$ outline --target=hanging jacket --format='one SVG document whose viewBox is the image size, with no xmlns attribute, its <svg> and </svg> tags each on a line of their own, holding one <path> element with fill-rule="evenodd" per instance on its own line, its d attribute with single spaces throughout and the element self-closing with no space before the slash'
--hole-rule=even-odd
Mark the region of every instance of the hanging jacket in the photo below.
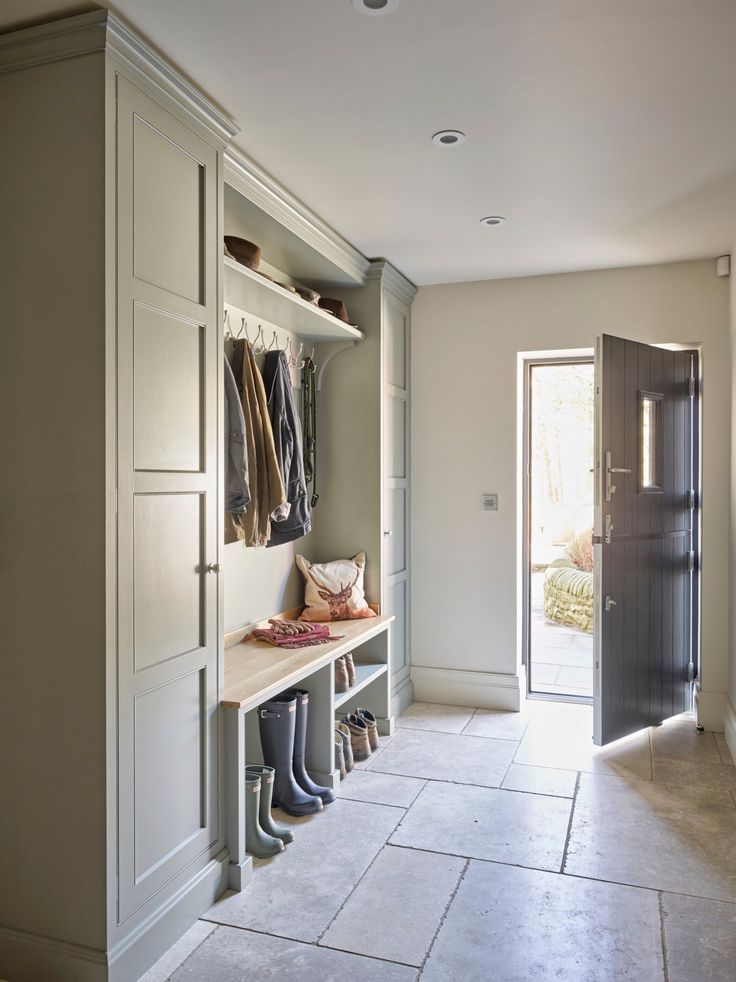
<svg viewBox="0 0 736 982">
<path fill-rule="evenodd" d="M 243 513 L 251 499 L 249 486 L 248 463 L 246 444 L 245 421 L 240 397 L 230 364 L 225 356 L 224 363 L 225 440 L 225 508 L 227 512 Z"/>
<path fill-rule="evenodd" d="M 226 513 L 225 532 L 225 543 L 243 540 L 247 546 L 263 546 L 267 544 L 271 531 L 271 515 L 276 519 L 288 516 L 289 508 L 274 446 L 274 440 L 263 381 L 250 344 L 236 342 L 233 359 L 242 359 L 242 388 L 241 403 L 244 414 L 251 498 L 243 514 Z M 240 372 L 233 372 L 236 378 Z"/>
<path fill-rule="evenodd" d="M 311 510 L 305 482 L 301 423 L 294 404 L 291 377 L 285 352 L 277 350 L 266 353 L 264 372 L 264 383 L 268 397 L 268 407 L 274 439 L 275 448 L 290 510 L 284 519 L 273 522 L 268 546 L 273 546 L 289 542 L 306 535 L 311 530 Z"/>
</svg>

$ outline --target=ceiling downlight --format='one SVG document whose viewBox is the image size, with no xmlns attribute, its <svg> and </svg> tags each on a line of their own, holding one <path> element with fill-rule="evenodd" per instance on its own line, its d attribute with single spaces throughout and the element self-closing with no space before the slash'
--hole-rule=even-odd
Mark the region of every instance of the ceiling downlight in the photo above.
<svg viewBox="0 0 736 982">
<path fill-rule="evenodd" d="M 399 0 L 352 0 L 353 7 L 361 13 L 371 16 L 383 15 L 391 12 L 397 7 Z"/>
<path fill-rule="evenodd" d="M 496 227 L 504 224 L 506 221 L 505 217 L 495 215 L 497 216 L 487 216 L 480 219 L 480 224 L 490 227 Z"/>
<path fill-rule="evenodd" d="M 432 141 L 435 145 L 447 147 L 457 146 L 465 142 L 466 137 L 464 133 L 458 130 L 443 130 L 433 134 Z"/>
</svg>

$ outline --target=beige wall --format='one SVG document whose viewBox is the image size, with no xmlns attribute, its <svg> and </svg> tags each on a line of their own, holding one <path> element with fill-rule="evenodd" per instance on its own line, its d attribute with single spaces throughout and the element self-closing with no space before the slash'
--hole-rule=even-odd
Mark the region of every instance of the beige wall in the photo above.
<svg viewBox="0 0 736 982">
<path fill-rule="evenodd" d="M 604 332 L 652 343 L 681 342 L 701 345 L 703 370 L 704 476 L 703 590 L 704 594 L 702 682 L 704 708 L 721 723 L 728 680 L 728 628 L 729 416 L 730 390 L 728 281 L 716 277 L 712 260 L 671 265 L 422 287 L 414 304 L 412 456 L 413 661 L 419 698 L 437 690 L 423 683 L 433 675 L 422 669 L 447 669 L 512 676 L 518 672 L 517 509 L 517 368 L 519 352 L 592 347 L 595 335 Z M 481 492 L 498 492 L 501 505 L 498 514 L 481 512 Z M 496 680 L 488 679 L 483 700 L 493 706 Z"/>
</svg>

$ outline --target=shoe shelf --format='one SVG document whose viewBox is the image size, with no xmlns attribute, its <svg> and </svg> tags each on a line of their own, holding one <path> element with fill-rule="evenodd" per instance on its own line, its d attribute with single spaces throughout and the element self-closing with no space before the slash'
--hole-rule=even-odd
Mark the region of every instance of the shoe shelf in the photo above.
<svg viewBox="0 0 736 982">
<path fill-rule="evenodd" d="M 280 649 L 263 642 L 246 640 L 225 648 L 224 669 L 224 687 L 221 706 L 247 711 L 289 687 L 372 638 L 386 631 L 394 619 L 393 615 L 379 615 L 374 618 L 331 623 L 332 634 L 342 636 L 339 640 L 300 649 Z M 384 665 L 359 666 L 373 670 L 387 670 Z M 253 627 L 269 627 L 267 619 Z M 357 686 L 353 686 L 348 692 L 339 696 L 355 693 Z M 361 686 L 368 684 L 372 679 L 367 679 Z"/>
<path fill-rule="evenodd" d="M 225 751 L 225 838 L 230 857 L 228 882 L 231 889 L 243 890 L 253 875 L 252 860 L 245 847 L 245 765 L 262 763 L 262 751 L 258 707 L 286 689 L 299 687 L 309 693 L 309 703 L 306 740 L 306 766 L 310 777 L 318 785 L 336 790 L 341 782 L 334 758 L 335 719 L 343 706 L 354 705 L 356 694 L 361 693 L 361 703 L 377 717 L 380 733 L 391 734 L 393 726 L 390 690 L 390 642 L 388 630 L 394 616 L 379 615 L 374 618 L 330 623 L 330 628 L 335 638 L 328 643 L 299 649 L 282 649 L 242 637 L 242 632 L 227 638 L 224 653 L 224 684 L 221 702 L 223 708 Z M 334 660 L 349 652 L 354 652 L 356 684 L 343 693 L 335 693 Z M 291 618 L 298 615 L 299 611 L 290 611 L 279 616 Z M 254 626 L 269 626 L 267 619 Z"/>
<path fill-rule="evenodd" d="M 370 684 L 376 679 L 387 672 L 388 667 L 385 663 L 377 664 L 356 663 L 355 662 L 356 683 L 345 692 L 341 693 L 335 693 L 334 705 L 336 709 L 349 702 L 352 702 L 356 694 Z"/>
<path fill-rule="evenodd" d="M 332 315 L 228 257 L 224 257 L 224 299 L 226 304 L 231 305 L 258 322 L 264 322 L 316 343 L 336 340 L 359 341 L 363 339 L 363 333 L 357 328 L 347 324 Z M 252 338 L 258 325 L 253 324 Z"/>
</svg>

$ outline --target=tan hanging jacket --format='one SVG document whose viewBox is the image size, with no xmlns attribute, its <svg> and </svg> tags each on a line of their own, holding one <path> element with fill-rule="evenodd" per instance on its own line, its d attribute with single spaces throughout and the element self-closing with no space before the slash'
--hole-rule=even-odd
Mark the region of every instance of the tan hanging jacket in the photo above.
<svg viewBox="0 0 736 982">
<path fill-rule="evenodd" d="M 244 540 L 246 546 L 265 546 L 270 536 L 270 522 L 272 514 L 276 520 L 287 516 L 289 507 L 275 449 L 264 384 L 250 344 L 244 343 L 243 348 L 242 379 L 242 404 L 245 421 L 251 500 L 243 514 L 226 513 L 225 526 L 225 543 Z"/>
</svg>

